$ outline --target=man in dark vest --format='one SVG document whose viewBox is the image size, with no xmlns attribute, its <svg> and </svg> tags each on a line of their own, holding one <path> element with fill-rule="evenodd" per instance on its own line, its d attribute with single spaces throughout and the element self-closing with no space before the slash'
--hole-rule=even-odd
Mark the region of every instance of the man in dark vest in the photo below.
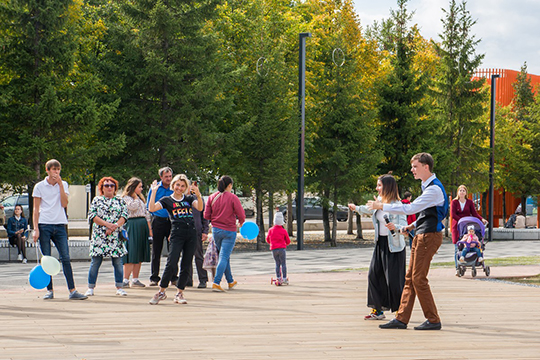
<svg viewBox="0 0 540 360">
<path fill-rule="evenodd" d="M 368 201 L 368 209 L 380 209 L 390 213 L 410 215 L 419 213 L 416 222 L 402 229 L 405 233 L 416 227 L 416 234 L 413 240 L 408 270 L 405 277 L 405 282 L 400 305 L 396 318 L 385 324 L 378 326 L 383 329 L 406 329 L 410 319 L 416 296 L 418 298 L 424 314 L 427 320 L 419 326 L 414 327 L 415 330 L 441 330 L 441 323 L 427 278 L 432 258 L 441 245 L 443 236 L 441 231 L 444 227 L 442 222 L 447 215 L 449 205 L 446 193 L 442 184 L 432 172 L 434 161 L 431 155 L 427 153 L 419 153 L 411 158 L 411 171 L 415 178 L 422 181 L 422 194 L 410 204 L 397 203 L 384 205 L 379 201 Z"/>
</svg>

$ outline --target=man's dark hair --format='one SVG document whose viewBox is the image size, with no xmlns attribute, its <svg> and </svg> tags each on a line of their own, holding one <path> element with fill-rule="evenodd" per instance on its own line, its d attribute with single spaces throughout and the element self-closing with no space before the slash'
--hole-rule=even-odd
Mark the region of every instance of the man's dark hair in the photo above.
<svg viewBox="0 0 540 360">
<path fill-rule="evenodd" d="M 412 163 L 415 159 L 419 162 L 424 165 L 428 165 L 428 167 L 431 173 L 433 171 L 434 161 L 433 157 L 428 153 L 423 152 L 425 153 L 419 153 L 415 155 L 410 159 Z"/>
</svg>

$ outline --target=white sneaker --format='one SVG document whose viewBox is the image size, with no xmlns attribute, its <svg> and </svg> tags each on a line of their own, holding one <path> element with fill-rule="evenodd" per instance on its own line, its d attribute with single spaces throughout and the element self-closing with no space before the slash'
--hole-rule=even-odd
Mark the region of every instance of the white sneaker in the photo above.
<svg viewBox="0 0 540 360">
<path fill-rule="evenodd" d="M 177 293 L 175 296 L 174 301 L 175 303 L 180 304 L 187 304 L 187 300 L 184 298 L 183 293 Z"/>
<path fill-rule="evenodd" d="M 25 257 L 22 261 L 23 264 L 27 264 L 27 260 Z"/>
<path fill-rule="evenodd" d="M 121 288 L 119 288 L 118 290 L 117 288 L 116 295 L 121 296 L 127 296 L 127 292 Z"/>
<path fill-rule="evenodd" d="M 129 288 L 130 286 L 130 281 L 128 279 L 124 279 L 123 282 L 123 287 L 125 288 Z"/>
<path fill-rule="evenodd" d="M 83 295 L 88 296 L 94 296 L 94 289 L 90 288 L 85 292 L 85 294 Z"/>
<path fill-rule="evenodd" d="M 479 257 L 478 260 L 479 263 L 483 262 L 484 258 L 483 260 L 483 257 Z"/>
<path fill-rule="evenodd" d="M 23 258 L 22 254 L 18 254 L 17 260 L 20 261 L 24 260 L 23 259 Z"/>
</svg>

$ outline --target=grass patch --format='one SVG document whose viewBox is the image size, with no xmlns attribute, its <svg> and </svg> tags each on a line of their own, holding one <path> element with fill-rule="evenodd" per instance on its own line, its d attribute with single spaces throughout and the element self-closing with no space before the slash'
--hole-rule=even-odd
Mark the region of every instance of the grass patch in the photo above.
<svg viewBox="0 0 540 360">
<path fill-rule="evenodd" d="M 486 265 L 491 267 L 492 266 L 505 266 L 528 265 L 540 265 L 540 256 L 523 256 L 521 257 L 516 257 L 494 258 L 486 258 Z M 453 260 L 452 262 L 441 262 L 431 263 L 432 267 L 455 267 Z"/>
<path fill-rule="evenodd" d="M 504 278 L 503 280 L 512 282 L 525 284 L 530 285 L 540 285 L 540 274 L 530 277 L 522 277 L 508 278 Z"/>
</svg>

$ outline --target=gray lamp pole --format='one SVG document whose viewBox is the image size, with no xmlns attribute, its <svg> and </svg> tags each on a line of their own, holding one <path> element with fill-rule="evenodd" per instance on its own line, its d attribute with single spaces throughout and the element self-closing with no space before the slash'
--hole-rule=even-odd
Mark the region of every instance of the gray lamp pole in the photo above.
<svg viewBox="0 0 540 360">
<path fill-rule="evenodd" d="M 305 135 L 305 65 L 306 51 L 305 46 L 307 37 L 311 37 L 311 33 L 299 33 L 299 99 L 301 124 L 300 125 L 299 145 L 298 168 L 298 187 L 296 203 L 297 221 L 297 250 L 303 250 L 303 236 L 304 214 L 304 165 Z"/>
<path fill-rule="evenodd" d="M 490 147 L 491 151 L 490 160 L 489 185 L 489 232 L 488 230 L 489 241 L 493 240 L 492 239 L 493 225 L 493 210 L 494 188 L 493 184 L 494 166 L 494 144 L 495 128 L 496 90 L 496 79 L 500 77 L 499 73 L 491 76 L 491 95 L 490 128 Z"/>
</svg>

